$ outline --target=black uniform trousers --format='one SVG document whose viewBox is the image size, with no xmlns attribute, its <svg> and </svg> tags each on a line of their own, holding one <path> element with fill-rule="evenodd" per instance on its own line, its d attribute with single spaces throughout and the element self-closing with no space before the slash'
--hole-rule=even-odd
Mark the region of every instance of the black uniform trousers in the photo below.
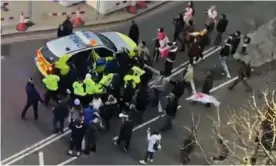
<svg viewBox="0 0 276 166">
<path fill-rule="evenodd" d="M 71 138 L 70 145 L 69 149 L 71 150 L 75 150 L 74 149 L 78 152 L 82 151 L 81 150 L 82 140 L 82 138 Z"/>
<path fill-rule="evenodd" d="M 54 114 L 53 121 L 53 127 L 55 131 L 59 131 L 58 130 L 62 132 L 63 132 L 64 128 L 64 121 L 65 117 L 61 118 L 63 117 L 58 117 L 55 115 Z M 57 126 L 59 123 L 59 129 Z"/>
<path fill-rule="evenodd" d="M 88 151 L 96 152 L 96 143 L 95 132 L 97 131 L 89 131 L 89 130 L 93 130 L 92 129 L 88 129 L 88 131 L 87 133 L 86 133 L 84 137 L 85 143 L 85 151 L 90 152 Z"/>
<path fill-rule="evenodd" d="M 32 106 L 33 108 L 34 114 L 34 118 L 37 119 L 38 119 L 38 102 L 32 102 L 34 103 L 28 102 L 27 102 L 22 112 L 21 117 L 21 118 L 25 118 L 25 115 L 30 107 Z"/>
<path fill-rule="evenodd" d="M 57 104 L 58 100 L 57 95 L 58 91 L 56 90 L 57 91 L 47 90 L 47 92 L 45 94 L 45 105 L 47 106 L 49 103 L 50 99 L 53 99 Z"/>
<path fill-rule="evenodd" d="M 128 149 L 130 144 L 131 138 L 133 136 L 129 135 L 131 136 L 125 136 L 125 133 L 124 132 L 120 132 L 118 139 L 116 143 L 118 144 L 116 145 L 120 145 L 120 144 L 123 140 L 125 143 L 125 148 Z"/>
<path fill-rule="evenodd" d="M 164 132 L 172 128 L 173 125 L 172 124 L 173 116 L 169 115 L 166 115 L 165 117 L 163 126 L 161 127 L 161 131 Z"/>
</svg>

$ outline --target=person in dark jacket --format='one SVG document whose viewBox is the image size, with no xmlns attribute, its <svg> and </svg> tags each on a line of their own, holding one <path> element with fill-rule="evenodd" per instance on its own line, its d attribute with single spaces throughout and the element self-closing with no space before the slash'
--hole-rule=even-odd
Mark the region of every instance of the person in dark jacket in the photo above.
<svg viewBox="0 0 276 166">
<path fill-rule="evenodd" d="M 167 76 L 171 75 L 171 72 L 173 68 L 173 65 L 175 61 L 178 48 L 177 46 L 173 45 L 171 49 L 169 49 L 169 54 L 167 58 L 166 59 L 164 67 L 164 72 L 165 76 Z"/>
<path fill-rule="evenodd" d="M 129 149 L 130 142 L 132 137 L 132 133 L 134 126 L 135 123 L 134 122 L 132 119 L 132 115 L 130 114 L 131 115 L 127 115 L 124 117 L 123 124 L 121 126 L 119 135 L 118 139 L 114 143 L 115 146 L 119 146 L 120 145 L 123 140 L 125 143 L 124 151 L 127 152 Z"/>
<path fill-rule="evenodd" d="M 119 115 L 119 109 L 118 105 L 117 100 L 114 96 L 110 95 L 109 95 L 107 100 L 103 106 L 101 107 L 100 108 L 100 115 L 103 120 L 104 126 L 105 124 L 105 129 L 108 131 L 110 128 L 110 122 L 111 118 L 115 115 Z"/>
<path fill-rule="evenodd" d="M 34 119 L 37 120 L 38 118 L 38 102 L 44 103 L 43 102 L 43 101 L 40 96 L 40 95 L 36 89 L 32 78 L 29 78 L 29 79 L 26 86 L 25 90 L 27 95 L 27 101 L 25 106 L 22 112 L 21 117 L 23 119 L 25 119 L 25 116 L 28 110 L 31 106 L 33 106 L 34 114 Z"/>
<path fill-rule="evenodd" d="M 59 37 L 63 37 L 66 36 L 64 32 L 64 27 L 61 23 L 58 27 L 57 34 L 58 39 Z"/>
<path fill-rule="evenodd" d="M 232 41 L 229 37 L 226 42 L 222 47 L 219 53 L 220 62 L 222 67 L 223 67 L 223 69 L 226 74 L 227 78 L 231 78 L 231 77 L 227 63 L 228 58 L 231 52 L 232 47 L 231 43 Z"/>
<path fill-rule="evenodd" d="M 214 43 L 215 46 L 219 46 L 221 44 L 222 38 L 223 33 L 225 32 L 228 25 L 228 21 L 225 14 L 221 14 L 221 17 L 219 21 L 218 22 L 216 27 L 217 33 Z"/>
<path fill-rule="evenodd" d="M 202 50 L 200 45 L 197 39 L 195 38 L 194 37 L 194 41 L 191 43 L 188 54 L 189 59 L 189 63 L 192 65 L 194 65 L 194 59 L 195 57 L 199 57 L 201 53 L 201 49 Z"/>
<path fill-rule="evenodd" d="M 183 19 L 183 16 L 180 12 L 178 16 L 178 17 L 173 19 L 174 29 L 174 42 L 176 42 L 178 40 L 181 44 L 181 50 L 179 51 L 185 51 L 185 45 L 184 40 L 180 38 L 180 34 L 184 31 L 184 27 L 185 23 Z"/>
<path fill-rule="evenodd" d="M 166 114 L 164 123 L 160 130 L 160 131 L 164 132 L 172 128 L 173 127 L 172 125 L 172 121 L 173 119 L 176 115 L 177 110 L 179 109 L 178 105 L 178 101 L 174 94 L 173 93 L 170 93 L 169 97 L 168 95 L 168 103 L 165 109 L 165 112 Z"/>
<path fill-rule="evenodd" d="M 234 55 L 236 52 L 240 44 L 241 38 L 241 32 L 240 31 L 236 31 L 233 37 L 232 46 L 231 55 Z"/>
<path fill-rule="evenodd" d="M 185 89 L 185 85 L 184 80 L 173 81 L 171 80 L 170 82 L 173 86 L 172 92 L 175 96 L 178 101 L 184 93 Z"/>
<path fill-rule="evenodd" d="M 137 120 L 139 124 L 142 123 L 143 119 L 143 115 L 149 103 L 149 96 L 148 89 L 147 85 L 141 85 L 139 89 L 136 96 L 136 101 L 135 106 L 136 104 L 136 109 L 137 109 L 139 113 L 137 114 L 139 114 Z"/>
<path fill-rule="evenodd" d="M 82 140 L 83 140 L 85 133 L 85 128 L 83 122 L 84 121 L 82 121 L 78 119 L 74 121 L 71 128 L 72 132 L 71 133 L 70 145 L 68 153 L 69 155 L 73 155 L 73 150 L 76 150 L 76 157 L 80 157 L 81 151 Z"/>
<path fill-rule="evenodd" d="M 210 91 L 213 87 L 213 80 L 212 71 L 209 70 L 206 75 L 206 77 L 204 81 L 204 83 L 202 89 L 202 93 L 207 94 L 209 95 L 210 93 Z M 207 102 L 206 107 L 210 107 L 211 106 L 209 102 L 208 104 Z"/>
<path fill-rule="evenodd" d="M 239 70 L 239 72 L 238 79 L 235 80 L 232 85 L 228 87 L 229 90 L 233 90 L 236 85 L 240 82 L 242 82 L 245 87 L 246 87 L 246 91 L 248 92 L 252 92 L 252 88 L 248 83 L 247 81 L 246 81 L 249 75 L 251 75 L 248 73 L 252 70 L 250 68 L 249 70 L 249 65 L 242 61 L 241 62 L 241 66 Z"/>
<path fill-rule="evenodd" d="M 245 55 L 247 54 L 247 48 L 249 43 L 250 45 L 251 39 L 251 38 L 247 36 L 246 35 L 243 39 L 243 45 L 241 51 L 242 54 Z"/>
<path fill-rule="evenodd" d="M 189 48 L 190 48 L 191 43 L 195 42 L 194 41 L 194 37 L 188 34 L 194 32 L 195 30 L 194 24 L 192 20 L 189 20 L 188 25 L 185 27 L 184 28 L 183 39 L 184 37 L 184 42 L 188 49 Z"/>
<path fill-rule="evenodd" d="M 68 15 L 63 23 L 62 22 L 63 28 L 64 36 L 71 35 L 73 32 L 73 25 L 71 21 L 69 16 Z"/>
<path fill-rule="evenodd" d="M 129 31 L 129 36 L 138 46 L 139 40 L 139 28 L 137 24 L 136 24 L 134 20 L 132 20 L 132 24 Z"/>
<path fill-rule="evenodd" d="M 69 113 L 69 103 L 71 99 L 70 93 L 71 94 L 70 90 L 67 90 L 67 97 L 65 99 L 61 100 L 60 99 L 55 107 L 53 107 L 53 128 L 54 128 L 53 132 L 56 133 L 60 132 L 63 133 L 64 131 L 64 120 Z M 57 123 L 59 123 L 59 128 L 57 128 Z"/>
</svg>

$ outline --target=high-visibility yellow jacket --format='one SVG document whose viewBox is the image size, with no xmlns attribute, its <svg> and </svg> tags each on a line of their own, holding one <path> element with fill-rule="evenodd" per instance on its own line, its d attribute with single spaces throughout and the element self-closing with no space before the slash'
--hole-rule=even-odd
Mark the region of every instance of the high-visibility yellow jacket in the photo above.
<svg viewBox="0 0 276 166">
<path fill-rule="evenodd" d="M 85 78 L 83 82 L 85 86 L 85 93 L 89 94 L 90 95 L 94 94 L 95 92 L 96 83 L 90 78 Z"/>
<path fill-rule="evenodd" d="M 73 90 L 75 95 L 81 96 L 85 96 L 86 94 L 84 91 L 83 83 L 81 83 L 77 81 L 76 80 L 73 84 Z"/>
<path fill-rule="evenodd" d="M 56 75 L 51 74 L 49 75 L 48 75 L 42 80 L 45 85 L 46 86 L 48 90 L 55 91 L 58 89 L 58 82 L 60 81 L 60 77 Z"/>
</svg>

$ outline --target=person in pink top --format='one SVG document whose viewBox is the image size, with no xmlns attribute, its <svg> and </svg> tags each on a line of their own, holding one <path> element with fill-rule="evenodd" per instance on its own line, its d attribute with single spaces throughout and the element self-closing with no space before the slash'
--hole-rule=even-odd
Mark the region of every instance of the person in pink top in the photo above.
<svg viewBox="0 0 276 166">
<path fill-rule="evenodd" d="M 183 20 L 184 20 L 187 25 L 188 23 L 192 18 L 194 14 L 194 10 L 193 3 L 192 1 L 189 1 L 188 6 L 185 8 Z"/>
</svg>

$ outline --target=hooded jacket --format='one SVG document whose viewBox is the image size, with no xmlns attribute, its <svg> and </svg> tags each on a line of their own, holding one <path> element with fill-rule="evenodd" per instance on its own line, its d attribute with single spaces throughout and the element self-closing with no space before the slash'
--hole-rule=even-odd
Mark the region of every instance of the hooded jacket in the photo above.
<svg viewBox="0 0 276 166">
<path fill-rule="evenodd" d="M 184 80 L 187 82 L 189 82 L 193 81 L 194 71 L 192 66 L 190 64 L 187 69 L 187 71 L 184 76 Z"/>
<path fill-rule="evenodd" d="M 157 150 L 154 150 L 154 145 L 157 141 L 161 141 L 161 135 L 159 134 L 153 134 L 152 136 L 150 132 L 147 133 L 148 142 L 148 146 L 147 150 L 150 152 L 154 152 Z"/>
</svg>

